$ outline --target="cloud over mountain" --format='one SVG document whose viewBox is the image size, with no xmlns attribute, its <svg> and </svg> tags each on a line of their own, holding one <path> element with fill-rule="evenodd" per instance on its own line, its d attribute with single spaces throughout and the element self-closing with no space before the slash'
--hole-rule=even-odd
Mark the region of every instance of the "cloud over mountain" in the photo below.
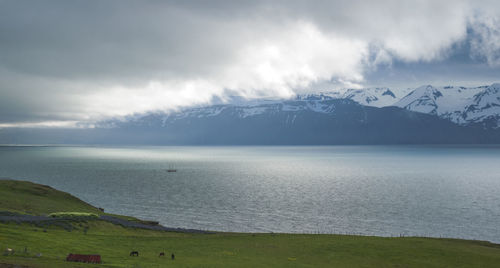
<svg viewBox="0 0 500 268">
<path fill-rule="evenodd" d="M 390 73 L 398 70 L 397 63 L 423 64 L 446 63 L 450 66 L 466 66 L 495 70 L 499 68 L 500 5 L 493 1 L 245 1 L 21 1 L 0 1 L 0 122 L 12 124 L 23 122 L 85 121 L 153 110 L 167 110 L 189 105 L 208 103 L 214 98 L 224 99 L 229 95 L 280 97 L 290 96 L 299 91 L 313 90 L 316 85 L 326 84 L 331 87 L 359 87 L 373 82 L 368 74 L 383 69 Z M 448 61 L 459 51 L 465 51 L 466 55 L 464 62 Z M 392 86 L 390 78 L 384 86 Z"/>
</svg>

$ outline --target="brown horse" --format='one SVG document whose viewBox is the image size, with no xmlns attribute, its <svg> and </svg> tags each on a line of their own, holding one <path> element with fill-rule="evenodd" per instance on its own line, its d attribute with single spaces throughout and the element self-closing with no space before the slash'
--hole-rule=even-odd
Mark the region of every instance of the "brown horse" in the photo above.
<svg viewBox="0 0 500 268">
<path fill-rule="evenodd" d="M 164 257 L 165 255 L 164 251 L 163 253 L 162 251 L 159 255 L 159 257 Z"/>
</svg>

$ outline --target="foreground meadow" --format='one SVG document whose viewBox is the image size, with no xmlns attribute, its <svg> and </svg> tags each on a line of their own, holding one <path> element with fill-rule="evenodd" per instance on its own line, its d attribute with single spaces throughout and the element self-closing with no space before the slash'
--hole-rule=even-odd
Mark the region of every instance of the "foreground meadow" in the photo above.
<svg viewBox="0 0 500 268">
<path fill-rule="evenodd" d="M 290 234 L 214 233 L 208 234 L 169 232 L 130 228 L 93 218 L 68 218 L 67 222 L 71 227 L 47 224 L 6 222 L 0 223 L 0 249 L 10 248 L 14 250 L 14 254 L 0 257 L 0 264 L 14 264 L 32 267 L 498 267 L 500 260 L 500 245 L 487 242 L 452 239 L 422 238 L 413 237 L 391 238 L 340 235 Z M 0 210 L 5 211 L 30 213 L 34 215 L 40 215 L 65 211 L 69 208 L 73 211 L 104 213 L 74 197 L 50 188 L 26 182 L 8 181 L 0 181 Z M 68 263 L 64 260 L 68 253 L 81 254 L 101 254 L 103 264 Z M 130 251 L 139 251 L 139 257 L 129 257 Z M 37 204 L 26 203 L 22 200 L 36 200 Z M 66 200 L 58 209 L 57 201 Z M 159 257 L 159 252 L 165 252 L 166 257 Z M 175 261 L 170 258 L 171 253 L 175 253 Z M 16 200 L 5 200 L 6 195 Z"/>
</svg>

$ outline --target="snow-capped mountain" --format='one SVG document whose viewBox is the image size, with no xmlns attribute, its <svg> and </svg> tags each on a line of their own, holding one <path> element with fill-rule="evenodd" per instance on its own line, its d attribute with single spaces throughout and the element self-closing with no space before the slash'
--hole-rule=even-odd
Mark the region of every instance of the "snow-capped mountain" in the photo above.
<svg viewBox="0 0 500 268">
<path fill-rule="evenodd" d="M 472 102 L 468 103 L 465 107 L 463 117 L 466 122 L 471 123 L 480 123 L 484 125 L 482 126 L 496 128 L 500 127 L 500 83 L 495 83 L 483 90 L 473 96 Z"/>
<path fill-rule="evenodd" d="M 473 87 L 455 87 L 451 86 L 435 87 L 428 85 L 422 86 L 415 89 L 406 88 L 402 89 L 377 88 L 355 89 L 348 89 L 312 94 L 297 95 L 295 99 L 283 100 L 246 100 L 239 98 L 234 102 L 201 107 L 189 108 L 174 113 L 162 114 L 162 125 L 166 124 L 168 120 L 179 120 L 185 118 L 199 118 L 216 116 L 229 109 L 236 117 L 245 118 L 270 113 L 308 111 L 326 114 L 334 112 L 335 108 L 328 100 L 350 100 L 364 106 L 369 106 L 378 108 L 395 106 L 411 111 L 433 115 L 460 125 L 481 125 L 486 128 L 500 128 L 500 83 L 489 86 Z M 127 117 L 125 121 L 132 122 L 136 121 L 145 124 L 144 119 L 148 116 Z M 99 124 L 108 124 L 115 121 L 106 121 Z"/>
<path fill-rule="evenodd" d="M 333 114 L 336 110 L 336 106 L 340 103 L 349 103 L 356 105 L 353 101 L 322 95 L 306 95 L 299 96 L 294 100 L 283 100 L 279 101 L 273 100 L 262 100 L 258 101 L 254 100 L 246 102 L 240 102 L 236 105 L 232 103 L 228 104 L 221 104 L 209 106 L 190 108 L 178 112 L 168 113 L 153 113 L 140 116 L 135 116 L 99 122 L 96 127 L 110 128 L 123 125 L 148 126 L 159 126 L 164 127 L 173 122 L 183 120 L 190 120 L 214 117 L 222 115 L 226 116 L 229 115 L 234 118 L 243 119 L 261 115 L 271 115 L 281 113 L 289 113 L 294 115 L 285 119 L 285 123 L 293 123 L 298 113 L 304 112 L 308 112 L 326 114 Z"/>
<path fill-rule="evenodd" d="M 350 99 L 362 105 L 377 107 L 384 107 L 393 105 L 397 101 L 407 94 L 412 89 L 400 89 L 378 88 L 368 88 L 364 89 L 347 89 L 341 96 L 341 98 Z"/>
<path fill-rule="evenodd" d="M 429 85 L 420 87 L 414 90 L 393 105 L 413 111 L 437 115 L 442 118 L 447 119 L 455 123 L 463 125 L 479 124 L 485 127 L 494 128 L 500 127 L 500 84 L 494 84 L 490 86 L 474 87 L 471 88 L 447 86 L 447 87 L 436 88 Z"/>
<path fill-rule="evenodd" d="M 391 89 L 385 88 L 353 89 L 348 90 L 341 94 L 331 95 L 339 98 L 345 98 L 353 100 L 362 105 L 368 106 L 379 107 L 397 106 L 411 111 L 435 115 L 461 125 L 481 125 L 487 128 L 500 128 L 500 83 L 496 83 L 489 86 L 471 87 L 456 87 L 452 86 L 436 87 L 429 85 L 422 86 L 415 89 Z"/>
<path fill-rule="evenodd" d="M 362 105 L 376 107 L 383 107 L 390 106 L 409 93 L 412 89 L 406 89 L 372 88 L 365 88 L 361 89 L 341 89 L 333 91 L 326 92 L 322 92 L 315 94 L 311 94 L 297 95 L 297 99 L 306 100 L 313 100 L 336 99 L 349 99 L 354 101 Z"/>
<path fill-rule="evenodd" d="M 290 100 L 241 103 L 237 105 L 225 104 L 193 108 L 171 113 L 152 113 L 123 120 L 111 120 L 95 127 L 101 138 L 110 133 L 117 133 L 112 142 L 124 141 L 137 143 L 162 144 L 266 144 L 272 145 L 285 144 L 397 144 L 440 143 L 500 143 L 499 131 L 487 130 L 475 126 L 464 127 L 433 115 L 415 112 L 394 106 L 379 108 L 359 104 L 350 99 L 336 98 L 323 94 L 303 96 Z"/>
<path fill-rule="evenodd" d="M 394 104 L 393 105 L 417 112 L 433 114 L 437 114 L 438 106 L 437 102 L 443 95 L 440 91 L 433 87 L 429 85 L 423 86 L 416 89 L 411 92 L 406 96 Z"/>
</svg>

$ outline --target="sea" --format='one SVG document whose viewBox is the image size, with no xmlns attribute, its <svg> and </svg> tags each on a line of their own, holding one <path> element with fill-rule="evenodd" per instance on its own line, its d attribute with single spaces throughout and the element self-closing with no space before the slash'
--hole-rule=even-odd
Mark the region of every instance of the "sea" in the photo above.
<svg viewBox="0 0 500 268">
<path fill-rule="evenodd" d="M 41 183 L 69 193 L 95 206 L 104 208 L 106 212 L 133 216 L 143 219 L 159 221 L 163 226 L 234 232 L 316 233 L 388 236 L 415 236 L 460 238 L 500 242 L 500 146 L 460 145 L 432 145 L 382 146 L 247 146 L 236 147 L 198 146 L 160 147 L 128 146 L 124 147 L 40 146 L 0 146 L 0 177 Z"/>
</svg>

